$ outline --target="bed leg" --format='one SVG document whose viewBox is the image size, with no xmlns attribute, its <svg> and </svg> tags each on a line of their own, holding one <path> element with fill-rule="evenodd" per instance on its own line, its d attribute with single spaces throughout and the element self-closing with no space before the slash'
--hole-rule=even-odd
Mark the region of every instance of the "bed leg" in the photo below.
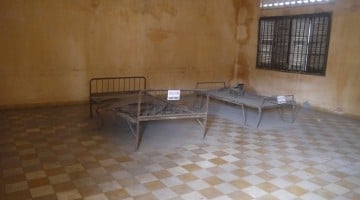
<svg viewBox="0 0 360 200">
<path fill-rule="evenodd" d="M 260 108 L 258 108 L 258 115 L 257 126 L 256 126 L 258 129 L 262 116 L 262 109 Z"/>
<path fill-rule="evenodd" d="M 282 105 L 278 105 L 278 109 L 279 115 L 282 120 L 286 120 L 284 118 L 284 114 Z"/>
<path fill-rule="evenodd" d="M 244 104 L 241 104 L 242 111 L 243 117 L 243 122 L 245 126 L 246 124 L 246 114 Z"/>
<path fill-rule="evenodd" d="M 204 131 L 203 138 L 205 138 L 207 133 L 207 121 L 208 115 L 209 99 L 210 99 L 209 95 L 206 95 L 206 106 L 205 104 L 206 108 L 205 107 L 206 111 L 206 112 L 203 124 L 204 127 Z"/>
<path fill-rule="evenodd" d="M 136 128 L 136 146 L 135 150 L 137 151 L 139 149 L 140 141 L 140 123 L 137 119 Z"/>
<path fill-rule="evenodd" d="M 294 103 L 292 106 L 292 123 L 294 123 L 294 119 L 295 121 L 294 117 L 295 118 L 294 114 L 295 115 L 296 106 Z"/>
<path fill-rule="evenodd" d="M 203 138 L 205 138 L 207 134 L 207 115 L 204 119 L 203 125 L 204 127 L 203 134 Z"/>
<path fill-rule="evenodd" d="M 90 101 L 89 108 L 90 114 L 90 118 L 93 118 L 92 109 L 92 103 Z"/>
<path fill-rule="evenodd" d="M 137 110 L 136 128 L 136 148 L 135 150 L 137 151 L 139 147 L 140 143 L 141 136 L 140 135 L 140 119 L 139 119 L 141 115 L 141 109 L 142 95 L 142 91 L 139 91 Z"/>
<path fill-rule="evenodd" d="M 100 120 L 99 129 L 103 128 L 104 124 L 104 120 L 102 115 L 100 114 L 98 106 L 96 110 L 96 115 L 97 115 L 99 119 L 100 117 Z M 91 113 L 91 118 L 92 116 L 92 111 Z"/>
</svg>

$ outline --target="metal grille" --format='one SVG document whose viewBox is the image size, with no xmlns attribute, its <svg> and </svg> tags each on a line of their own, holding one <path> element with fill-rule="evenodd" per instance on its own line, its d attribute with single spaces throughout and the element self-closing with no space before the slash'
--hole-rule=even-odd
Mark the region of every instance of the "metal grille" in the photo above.
<svg viewBox="0 0 360 200">
<path fill-rule="evenodd" d="M 260 3 L 260 7 L 264 9 L 274 8 L 291 7 L 304 6 L 308 5 L 321 4 L 333 2 L 336 0 L 261 0 Z"/>
<path fill-rule="evenodd" d="M 258 51 L 257 56 L 257 67 L 259 68 L 302 73 L 325 75 L 328 49 L 328 46 L 330 35 L 331 13 L 317 13 L 319 14 L 272 17 L 264 17 L 260 18 L 259 23 Z"/>
</svg>

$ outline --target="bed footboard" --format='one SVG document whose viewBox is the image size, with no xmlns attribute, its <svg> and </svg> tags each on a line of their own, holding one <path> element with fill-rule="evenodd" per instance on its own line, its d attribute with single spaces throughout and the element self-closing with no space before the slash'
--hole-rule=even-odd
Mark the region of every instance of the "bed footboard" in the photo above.
<svg viewBox="0 0 360 200">
<path fill-rule="evenodd" d="M 122 98 L 126 98 L 127 95 L 129 101 L 120 100 L 112 102 L 108 102 L 101 105 L 99 114 L 103 111 L 110 111 L 127 122 L 131 131 L 136 138 L 135 150 L 137 150 L 141 142 L 141 136 L 140 127 L 142 122 L 162 120 L 170 120 L 193 119 L 199 123 L 203 129 L 203 137 L 205 137 L 207 132 L 206 129 L 208 109 L 209 96 L 196 90 L 140 90 L 137 95 L 131 94 L 124 94 Z"/>
</svg>

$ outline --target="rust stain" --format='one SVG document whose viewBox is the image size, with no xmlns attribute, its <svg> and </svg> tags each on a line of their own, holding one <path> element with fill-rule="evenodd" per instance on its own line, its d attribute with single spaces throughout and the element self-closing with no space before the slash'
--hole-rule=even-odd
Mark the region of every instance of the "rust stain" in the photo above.
<svg viewBox="0 0 360 200">
<path fill-rule="evenodd" d="M 164 14 L 168 14 L 169 16 L 173 16 L 173 17 L 177 15 L 177 8 L 176 10 L 177 5 L 174 4 L 180 4 L 176 1 L 160 0 L 143 0 L 141 1 L 133 1 L 133 5 L 132 8 L 135 13 L 139 13 L 143 15 L 150 15 L 156 19 L 161 19 L 162 15 Z"/>
<path fill-rule="evenodd" d="M 149 37 L 152 41 L 159 42 L 166 40 L 169 36 L 169 32 L 164 30 L 158 29 L 154 29 L 156 30 L 151 30 L 147 33 L 147 37 Z"/>
<path fill-rule="evenodd" d="M 335 94 L 336 104 L 338 104 L 338 108 L 339 110 L 342 100 L 343 102 L 344 93 L 348 79 L 348 77 L 347 75 L 340 72 L 336 78 L 336 90 Z"/>
<path fill-rule="evenodd" d="M 236 64 L 238 68 L 236 72 L 235 77 L 236 77 L 244 81 L 244 82 L 248 82 L 249 80 L 249 69 L 247 59 L 248 56 L 243 52 L 239 52 L 237 56 L 238 56 L 237 62 Z"/>
<path fill-rule="evenodd" d="M 238 24 L 238 17 L 240 9 L 241 5 L 242 7 L 242 3 L 243 1 L 241 0 L 233 0 L 232 3 L 233 1 L 233 6 L 235 10 L 235 14 L 236 24 Z"/>
<path fill-rule="evenodd" d="M 233 0 L 233 4 L 235 12 L 235 19 L 237 27 L 237 33 L 236 37 L 240 45 L 246 44 L 249 41 L 251 33 L 251 24 L 253 24 L 254 18 L 254 6 L 253 6 L 251 1 L 247 0 Z"/>
<path fill-rule="evenodd" d="M 250 32 L 251 30 L 251 24 L 253 24 L 254 18 L 254 10 L 253 6 L 246 1 L 242 10 L 245 12 L 246 10 L 246 15 L 244 16 L 243 23 L 244 27 L 246 27 L 245 31 L 247 36 L 240 40 L 239 41 L 240 44 L 244 44 L 248 42 L 251 34 Z"/>
<path fill-rule="evenodd" d="M 99 0 L 92 0 L 91 3 L 91 7 L 95 10 L 98 8 L 100 3 Z"/>
<path fill-rule="evenodd" d="M 248 57 L 244 51 L 243 53 L 243 49 L 247 47 L 251 38 L 251 26 L 253 23 L 255 15 L 254 8 L 252 0 L 233 0 L 233 4 L 235 12 L 235 18 L 237 29 L 236 36 L 237 46 L 237 52 L 236 62 L 234 68 L 234 80 L 240 80 L 243 82 L 249 82 L 249 68 Z"/>
</svg>

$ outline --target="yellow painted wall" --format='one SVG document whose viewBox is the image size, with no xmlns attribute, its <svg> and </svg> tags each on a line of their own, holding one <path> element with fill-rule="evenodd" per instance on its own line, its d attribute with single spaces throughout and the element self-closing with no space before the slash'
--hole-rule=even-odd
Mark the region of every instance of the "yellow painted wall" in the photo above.
<svg viewBox="0 0 360 200">
<path fill-rule="evenodd" d="M 360 94 L 358 78 L 360 74 L 360 21 L 360 0 L 336 0 L 334 4 L 296 8 L 262 10 L 258 8 L 259 0 L 75 0 L 1 0 L 0 8 L 0 107 L 8 107 L 21 105 L 46 104 L 86 101 L 88 96 L 88 80 L 93 77 L 142 75 L 147 77 L 151 88 L 192 88 L 197 81 L 224 80 L 233 83 L 240 81 L 245 82 L 247 88 L 265 95 L 288 93 L 295 94 L 297 101 L 301 103 L 306 102 L 313 106 L 336 112 L 360 116 Z M 256 53 L 258 21 L 259 16 L 285 15 L 320 12 L 333 11 L 333 19 L 328 62 L 326 76 L 316 76 L 269 71 L 256 69 Z"/>
<path fill-rule="evenodd" d="M 248 32 L 247 39 L 243 41 L 238 40 L 237 63 L 235 66 L 235 80 L 244 81 L 249 88 L 265 95 L 284 94 L 294 94 L 298 102 L 302 103 L 306 102 L 315 107 L 334 112 L 356 116 L 360 116 L 360 84 L 359 80 L 360 74 L 360 0 L 337 0 L 333 3 L 325 5 L 309 6 L 305 6 L 301 8 L 272 9 L 264 10 L 258 9 L 259 0 L 243 0 L 241 7 L 247 13 L 239 17 L 244 21 L 251 21 L 247 26 L 243 26 L 247 31 L 239 31 L 245 37 L 244 33 Z M 258 25 L 258 20 L 260 16 L 290 15 L 321 12 L 329 11 L 333 13 L 331 34 L 327 66 L 326 76 L 319 76 L 290 73 L 256 69 L 256 56 Z M 238 27 L 242 27 L 240 23 Z"/>
<path fill-rule="evenodd" d="M 88 82 L 91 77 L 143 75 L 147 77 L 151 88 L 193 88 L 196 81 L 221 80 L 230 80 L 233 76 L 233 67 L 236 56 L 235 30 L 236 30 L 235 12 L 232 1 L 214 0 L 74 0 L 0 0 L 0 107 L 8 107 L 27 104 L 47 104 L 83 101 L 88 99 Z"/>
</svg>

